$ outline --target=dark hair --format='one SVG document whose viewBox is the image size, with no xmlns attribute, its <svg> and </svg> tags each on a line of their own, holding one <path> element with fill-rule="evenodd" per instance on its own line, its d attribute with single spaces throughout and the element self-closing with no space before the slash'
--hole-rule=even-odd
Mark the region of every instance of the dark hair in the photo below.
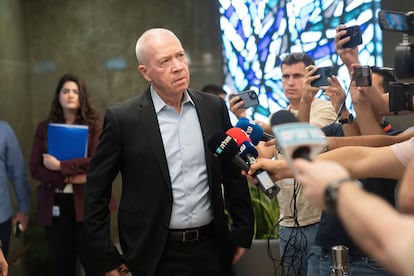
<svg viewBox="0 0 414 276">
<path fill-rule="evenodd" d="M 216 95 L 225 94 L 227 94 L 227 92 L 220 86 L 213 84 L 207 84 L 200 90 L 202 91 Z"/>
<path fill-rule="evenodd" d="M 310 65 L 315 65 L 315 63 L 312 57 L 305 53 L 293 53 L 286 55 L 281 64 L 290 65 L 296 64 L 302 62 L 304 63 L 305 67 L 309 66 Z"/>
<path fill-rule="evenodd" d="M 389 92 L 390 87 L 389 84 L 391 82 L 395 82 L 396 80 L 396 79 L 391 68 L 387 69 L 375 66 L 371 66 L 371 72 L 379 75 L 383 77 L 382 85 L 385 92 Z"/>
<path fill-rule="evenodd" d="M 85 82 L 77 76 L 72 74 L 64 74 L 59 80 L 56 87 L 53 100 L 51 105 L 51 109 L 48 116 L 47 121 L 55 123 L 65 123 L 65 120 L 62 107 L 59 100 L 59 96 L 62 88 L 66 82 L 71 81 L 76 83 L 78 87 L 79 91 L 79 108 L 76 115 L 75 122 L 77 124 L 86 124 L 92 129 L 96 127 L 96 123 L 100 118 L 98 113 L 91 103 Z"/>
</svg>

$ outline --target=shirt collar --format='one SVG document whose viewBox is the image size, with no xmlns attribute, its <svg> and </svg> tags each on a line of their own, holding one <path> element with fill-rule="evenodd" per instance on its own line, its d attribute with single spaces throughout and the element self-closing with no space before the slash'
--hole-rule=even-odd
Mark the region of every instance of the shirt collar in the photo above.
<svg viewBox="0 0 414 276">
<path fill-rule="evenodd" d="M 159 96 L 154 89 L 152 85 L 150 87 L 150 92 L 154 105 L 154 106 L 156 113 L 160 112 L 160 111 L 168 106 Z M 187 89 L 184 94 L 184 98 L 182 103 L 183 105 L 189 103 L 195 106 L 194 101 L 193 101 L 188 93 Z"/>
</svg>

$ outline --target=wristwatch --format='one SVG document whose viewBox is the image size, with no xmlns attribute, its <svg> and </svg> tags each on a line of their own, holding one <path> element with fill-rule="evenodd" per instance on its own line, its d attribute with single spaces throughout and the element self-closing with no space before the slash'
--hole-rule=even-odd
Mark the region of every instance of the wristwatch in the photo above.
<svg viewBox="0 0 414 276">
<path fill-rule="evenodd" d="M 341 125 L 353 122 L 354 121 L 354 117 L 353 117 L 352 113 L 350 113 L 347 118 L 341 119 L 339 119 L 339 122 Z"/>
<path fill-rule="evenodd" d="M 360 187 L 362 187 L 362 183 L 359 180 L 347 178 L 343 178 L 333 182 L 328 185 L 325 191 L 324 198 L 326 208 L 325 209 L 328 213 L 332 213 L 332 214 L 336 213 L 337 197 L 338 190 L 339 188 L 342 184 L 351 182 L 354 183 Z"/>
</svg>

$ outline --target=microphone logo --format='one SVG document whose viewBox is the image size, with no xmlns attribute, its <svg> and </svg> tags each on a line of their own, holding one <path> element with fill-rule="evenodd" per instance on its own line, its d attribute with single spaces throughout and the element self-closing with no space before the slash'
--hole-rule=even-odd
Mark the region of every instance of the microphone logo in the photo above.
<svg viewBox="0 0 414 276">
<path fill-rule="evenodd" d="M 247 128 L 245 130 L 248 135 L 251 135 L 253 131 L 253 127 L 249 126 L 247 126 Z"/>
<path fill-rule="evenodd" d="M 226 138 L 220 143 L 219 147 L 217 147 L 215 151 L 215 155 L 221 155 L 223 151 L 226 147 L 228 144 L 232 139 L 230 136 L 226 136 Z"/>
</svg>

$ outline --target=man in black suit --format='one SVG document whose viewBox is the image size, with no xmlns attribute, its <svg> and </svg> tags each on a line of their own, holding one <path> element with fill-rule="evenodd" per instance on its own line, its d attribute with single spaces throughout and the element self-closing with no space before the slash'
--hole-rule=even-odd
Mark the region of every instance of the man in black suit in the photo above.
<svg viewBox="0 0 414 276">
<path fill-rule="evenodd" d="M 240 175 L 240 169 L 230 162 L 225 162 L 217 158 L 208 150 L 207 141 L 218 132 L 222 133 L 232 127 L 224 101 L 216 96 L 188 89 L 190 78 L 186 54 L 178 38 L 169 30 L 157 28 L 144 32 L 137 41 L 136 52 L 140 73 L 151 85 L 144 93 L 108 109 L 105 115 L 104 126 L 99 145 L 89 167 L 85 203 L 85 227 L 96 248 L 106 275 L 125 275 L 128 269 L 134 275 L 146 276 L 151 275 L 233 275 L 231 264 L 237 261 L 251 245 L 254 218 L 246 179 Z M 110 215 L 107 208 L 112 190 L 112 182 L 119 171 L 122 177 L 122 191 L 118 214 L 119 236 L 122 252 L 122 256 L 110 240 Z M 225 206 L 231 218 L 230 229 L 225 212 Z"/>
</svg>

